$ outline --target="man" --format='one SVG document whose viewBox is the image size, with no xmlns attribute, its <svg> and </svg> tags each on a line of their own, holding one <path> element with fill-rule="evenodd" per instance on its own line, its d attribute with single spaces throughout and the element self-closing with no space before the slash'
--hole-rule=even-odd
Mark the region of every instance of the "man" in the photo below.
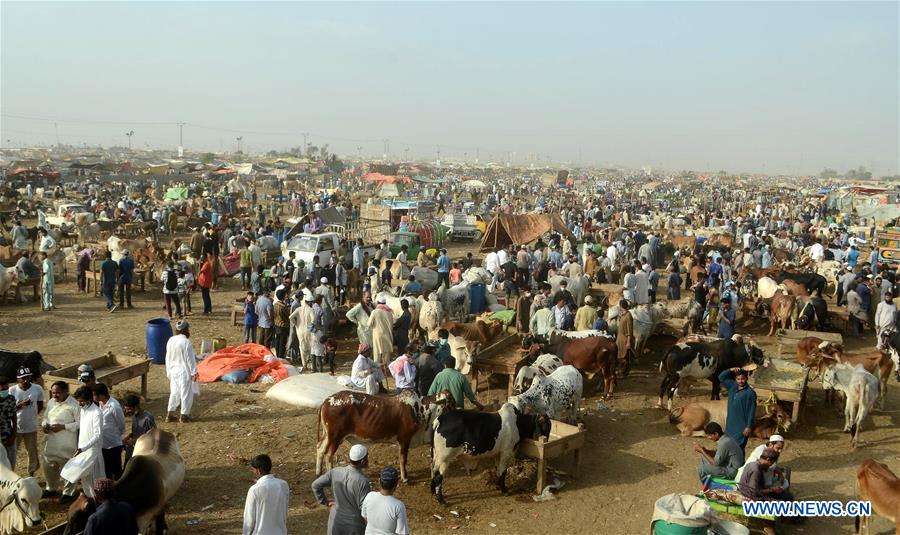
<svg viewBox="0 0 900 535">
<path fill-rule="evenodd" d="M 436 357 L 437 345 L 434 341 L 428 341 L 423 352 L 419 353 L 415 360 L 416 370 L 416 389 L 420 397 L 424 397 L 428 395 L 430 387 L 438 373 L 442 371 L 444 367 L 440 360 Z"/>
<path fill-rule="evenodd" d="M 16 453 L 15 442 L 17 427 L 16 401 L 14 397 L 9 394 L 9 387 L 8 380 L 4 377 L 0 377 L 0 442 L 3 446 L 0 450 L 0 463 L 13 471 L 15 468 Z"/>
<path fill-rule="evenodd" d="M 390 360 L 393 352 L 394 338 L 393 340 L 394 322 L 393 310 L 386 305 L 386 298 L 383 296 L 378 298 L 378 303 L 370 316 L 369 323 L 371 331 L 372 346 L 374 358 L 374 361 L 382 367 L 382 375 L 387 375 L 387 364 Z"/>
<path fill-rule="evenodd" d="M 715 422 L 708 422 L 703 431 L 709 440 L 716 442 L 717 446 L 715 452 L 704 448 L 696 442 L 693 447 L 694 451 L 701 455 L 701 463 L 698 468 L 699 480 L 704 481 L 708 476 L 732 480 L 744 461 L 744 452 L 732 438 L 724 434 L 720 425 Z"/>
<path fill-rule="evenodd" d="M 364 499 L 371 489 L 371 483 L 363 472 L 368 466 L 368 450 L 363 444 L 355 444 L 350 448 L 349 457 L 349 466 L 334 468 L 316 479 L 312 484 L 312 491 L 317 501 L 322 505 L 330 508 L 327 531 L 327 535 L 364 535 L 366 527 L 365 522 L 361 515 L 361 510 Z M 328 499 L 324 491 L 325 487 L 330 487 L 333 495 L 333 499 Z"/>
<path fill-rule="evenodd" d="M 100 383 L 94 387 L 95 400 L 99 403 L 103 416 L 102 445 L 101 446 L 106 476 L 117 481 L 122 475 L 122 455 L 124 448 L 122 437 L 125 431 L 125 416 L 121 406 L 118 401 L 110 396 L 107 385 Z"/>
<path fill-rule="evenodd" d="M 78 433 L 80 417 L 80 407 L 77 401 L 69 395 L 69 385 L 64 381 L 57 381 L 52 384 L 50 389 L 51 397 L 42 421 L 42 428 L 46 436 L 43 456 L 44 464 L 44 475 L 46 479 L 46 489 L 43 494 L 44 497 L 57 495 L 62 491 L 59 503 L 64 503 L 74 500 L 76 487 L 73 483 L 61 481 L 60 474 L 61 469 L 72 456 L 78 445 Z"/>
<path fill-rule="evenodd" d="M 793 496 L 781 485 L 769 486 L 765 484 L 765 474 L 777 461 L 779 453 L 771 448 L 765 448 L 758 460 L 747 465 L 737 485 L 739 492 L 743 495 L 745 500 L 766 501 L 776 500 L 783 501 L 793 500 Z M 775 535 L 774 523 L 767 520 L 763 528 L 765 535 Z"/>
<path fill-rule="evenodd" d="M 618 351 L 618 358 L 619 364 L 623 369 L 627 370 L 630 364 L 630 360 L 634 357 L 635 336 L 634 335 L 633 318 L 630 312 L 628 303 L 625 299 L 619 301 L 619 314 L 617 327 L 616 340 Z"/>
<path fill-rule="evenodd" d="M 15 442 L 16 451 L 20 448 L 23 442 L 28 453 L 28 474 L 33 477 L 40 465 L 37 444 L 38 414 L 44 410 L 44 392 L 41 387 L 32 383 L 32 374 L 29 368 L 21 367 L 16 378 L 18 384 L 9 389 L 10 395 L 16 400 L 17 422 L 17 432 Z M 15 454 L 10 459 L 11 466 L 15 469 Z"/>
<path fill-rule="evenodd" d="M 243 248 L 239 250 L 239 262 L 241 278 L 241 286 L 242 290 L 246 290 L 250 284 L 250 276 L 255 266 L 253 263 L 252 254 L 249 248 Z"/>
<path fill-rule="evenodd" d="M 274 309 L 272 301 L 269 297 L 267 289 L 261 289 L 257 296 L 256 302 L 257 328 L 257 337 L 259 344 L 267 348 L 272 345 L 272 331 L 274 324 Z"/>
<path fill-rule="evenodd" d="M 101 264 L 100 268 L 101 274 L 101 284 L 102 292 L 107 301 L 106 308 L 109 312 L 115 311 L 117 307 L 114 302 L 114 296 L 117 278 L 118 266 L 112 258 L 112 252 L 107 250 L 105 259 Z"/>
<path fill-rule="evenodd" d="M 554 311 L 544 305 L 544 297 L 541 295 L 537 295 L 534 300 L 534 303 L 537 307 L 536 311 L 531 316 L 529 327 L 529 331 L 535 335 L 540 336 L 546 336 L 549 331 L 553 328 L 555 320 Z"/>
<path fill-rule="evenodd" d="M 522 244 L 516 255 L 516 260 L 515 262 L 517 274 L 517 278 L 520 290 L 524 289 L 528 286 L 529 278 L 529 257 L 527 249 L 527 245 Z"/>
<path fill-rule="evenodd" d="M 195 231 L 191 234 L 190 246 L 193 258 L 200 258 L 203 248 L 204 237 L 199 226 L 193 230 Z"/>
<path fill-rule="evenodd" d="M 421 295 L 423 289 L 421 284 L 416 279 L 414 275 L 409 275 L 407 284 L 404 289 L 404 295 L 408 295 L 412 296 L 417 297 Z"/>
<path fill-rule="evenodd" d="M 168 339 L 166 353 L 166 373 L 170 383 L 170 393 L 166 421 L 175 422 L 178 416 L 175 410 L 181 409 L 180 422 L 185 423 L 190 421 L 190 413 L 194 396 L 194 385 L 198 378 L 196 358 L 190 339 L 189 324 L 185 319 L 176 323 L 175 335 Z"/>
<path fill-rule="evenodd" d="M 101 448 L 102 442 L 103 416 L 101 409 L 94 401 L 93 391 L 90 387 L 82 386 L 76 390 L 74 397 L 81 407 L 78 442 L 73 458 L 69 460 L 63 468 L 63 473 L 68 468 L 77 470 L 78 474 L 71 478 L 66 476 L 67 481 L 73 483 L 80 480 L 84 494 L 93 499 L 93 485 L 95 481 L 104 477 L 105 470 Z"/>
<path fill-rule="evenodd" d="M 454 400 L 457 409 L 464 409 L 465 398 L 467 398 L 480 410 L 484 410 L 484 405 L 477 400 L 469 382 L 465 376 L 459 371 L 455 369 L 455 358 L 450 357 L 444 361 L 444 370 L 437 374 L 428 391 L 428 395 L 432 396 L 444 390 L 448 390 L 451 394 Z"/>
<path fill-rule="evenodd" d="M 286 358 L 287 341 L 289 337 L 290 317 L 290 304 L 285 301 L 286 297 L 286 292 L 283 288 L 276 292 L 276 301 L 273 307 L 274 321 L 273 321 L 275 336 L 275 342 L 276 356 L 282 359 Z"/>
<path fill-rule="evenodd" d="M 118 280 L 119 301 L 118 308 L 125 307 L 127 302 L 127 308 L 132 310 L 131 289 L 135 265 L 134 260 L 130 257 L 128 249 L 123 251 L 123 256 L 119 262 L 119 282 Z"/>
<path fill-rule="evenodd" d="M 743 466 L 738 471 L 734 478 L 737 482 L 742 479 L 743 473 L 749 464 L 758 461 L 764 451 L 768 448 L 775 450 L 779 455 L 783 452 L 785 445 L 785 439 L 780 435 L 771 435 L 767 442 L 756 447 L 746 459 Z M 764 475 L 765 487 L 781 486 L 785 489 L 789 488 L 790 470 L 786 468 L 778 466 L 778 462 L 774 462 L 769 469 L 765 471 Z"/>
<path fill-rule="evenodd" d="M 446 289 L 450 289 L 450 284 L 449 275 L 451 267 L 451 261 L 447 253 L 446 249 L 441 249 L 437 262 L 438 282 L 438 287 L 444 285 Z"/>
<path fill-rule="evenodd" d="M 567 306 L 575 306 L 575 301 L 573 296 L 567 288 L 567 280 L 563 279 L 560 283 L 560 289 L 553 295 L 552 304 L 558 303 L 560 299 L 564 299 Z"/>
<path fill-rule="evenodd" d="M 47 253 L 43 252 L 39 255 L 42 260 L 42 271 L 43 273 L 41 290 L 42 296 L 42 310 L 48 311 L 56 308 L 54 303 L 55 281 L 55 268 L 54 264 L 50 259 Z"/>
<path fill-rule="evenodd" d="M 744 450 L 755 419 L 757 397 L 756 392 L 749 386 L 747 370 L 735 367 L 724 371 L 719 376 L 720 383 L 728 392 L 726 425 L 725 432 Z"/>
<path fill-rule="evenodd" d="M 813 245 L 810 247 L 809 256 L 815 264 L 821 261 L 824 256 L 824 246 L 821 244 L 819 239 L 815 239 Z"/>
<path fill-rule="evenodd" d="M 735 334 L 736 316 L 729 300 L 723 298 L 719 309 L 718 318 L 718 326 L 717 337 L 721 339 L 729 339 Z"/>
<path fill-rule="evenodd" d="M 161 280 L 163 287 L 163 291 L 166 308 L 170 320 L 173 318 L 172 307 L 173 301 L 175 306 L 175 314 L 179 317 L 183 317 L 182 309 L 178 291 L 179 285 L 178 275 L 175 268 L 175 264 L 173 260 L 167 261 L 167 269 L 162 273 Z"/>
<path fill-rule="evenodd" d="M 414 390 L 416 383 L 416 370 L 414 358 L 416 351 L 416 343 L 412 342 L 407 344 L 403 353 L 389 365 L 389 370 L 394 380 L 397 394 L 404 390 Z"/>
<path fill-rule="evenodd" d="M 381 383 L 384 378 L 381 368 L 370 358 L 372 349 L 368 344 L 363 343 L 358 346 L 358 355 L 353 364 L 351 370 L 350 382 L 354 387 L 365 390 L 367 394 L 374 395 L 380 392 L 383 387 Z"/>
<path fill-rule="evenodd" d="M 597 318 L 597 311 L 593 306 L 593 298 L 590 296 L 586 296 L 584 305 L 577 310 L 574 321 L 574 331 L 588 330 L 592 329 L 594 323 Z"/>
<path fill-rule="evenodd" d="M 14 249 L 24 250 L 29 248 L 29 239 L 28 232 L 22 224 L 20 220 L 16 219 L 11 235 L 12 244 Z"/>
<path fill-rule="evenodd" d="M 363 501 L 361 509 L 361 515 L 366 522 L 365 535 L 409 535 L 409 529 L 406 509 L 404 503 L 393 496 L 396 490 L 399 480 L 399 471 L 392 467 L 386 467 L 380 474 L 381 492 L 370 491 Z"/>
<path fill-rule="evenodd" d="M 272 475 L 272 461 L 268 455 L 262 454 L 253 458 L 250 464 L 256 482 L 248 489 L 243 518 L 243 535 L 287 535 L 287 518 L 290 490 L 287 482 Z"/>
<path fill-rule="evenodd" d="M 876 348 L 880 350 L 883 348 L 882 333 L 887 329 L 896 329 L 897 309 L 893 301 L 893 295 L 892 288 L 882 294 L 882 300 L 878 305 L 875 314 L 874 323 L 876 331 L 876 339 L 877 343 Z"/>
<path fill-rule="evenodd" d="M 567 305 L 566 297 L 560 296 L 557 301 L 556 305 L 553 309 L 555 327 L 560 330 L 570 330 L 572 322 L 572 314 Z"/>
<path fill-rule="evenodd" d="M 256 239 L 251 239 L 248 249 L 251 255 L 251 262 L 253 267 L 256 268 L 262 265 L 262 251 L 258 244 Z"/>
<path fill-rule="evenodd" d="M 93 483 L 93 497 L 97 504 L 97 509 L 88 519 L 83 535 L 135 535 L 139 534 L 135 510 L 130 504 L 114 500 L 115 484 L 112 479 L 100 478 Z"/>
<path fill-rule="evenodd" d="M 154 416 L 148 411 L 142 408 L 140 402 L 140 398 L 134 394 L 130 394 L 124 398 L 124 414 L 131 418 L 131 432 L 122 438 L 125 446 L 125 458 L 124 465 L 126 465 L 132 456 L 135 443 L 139 437 L 151 431 L 156 425 Z"/>
</svg>

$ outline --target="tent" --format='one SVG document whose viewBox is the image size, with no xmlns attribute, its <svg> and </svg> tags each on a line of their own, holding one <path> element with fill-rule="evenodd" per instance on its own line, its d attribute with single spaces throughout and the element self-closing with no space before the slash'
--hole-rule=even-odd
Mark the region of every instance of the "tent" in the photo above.
<svg viewBox="0 0 900 535">
<path fill-rule="evenodd" d="M 180 200 L 188 198 L 188 189 L 185 187 L 169 187 L 165 195 L 165 200 Z"/>
<path fill-rule="evenodd" d="M 567 237 L 576 238 L 565 225 L 558 213 L 544 214 L 532 214 L 514 215 L 500 213 L 490 221 L 481 243 L 481 251 L 505 247 L 511 244 L 527 244 L 536 240 L 544 234 L 553 231 L 560 233 Z"/>
</svg>

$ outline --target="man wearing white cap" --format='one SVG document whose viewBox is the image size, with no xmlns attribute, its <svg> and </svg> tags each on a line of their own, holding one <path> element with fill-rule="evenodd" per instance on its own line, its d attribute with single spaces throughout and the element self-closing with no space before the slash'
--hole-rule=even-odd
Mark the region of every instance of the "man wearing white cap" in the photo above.
<svg viewBox="0 0 900 535">
<path fill-rule="evenodd" d="M 15 443 L 17 450 L 23 442 L 28 453 L 28 472 L 30 476 L 34 475 L 40 465 L 37 445 L 38 413 L 42 412 L 44 407 L 44 392 L 42 387 L 32 383 L 32 371 L 26 367 L 21 367 L 17 375 L 17 384 L 9 389 L 9 395 L 15 398 L 17 414 L 17 430 Z M 10 459 L 10 463 L 13 469 L 15 468 L 15 454 Z"/>
<path fill-rule="evenodd" d="M 323 298 L 321 306 L 323 310 L 323 329 L 326 334 L 329 332 L 335 317 L 335 302 L 333 290 L 329 285 L 327 277 L 321 277 L 319 286 L 315 288 L 314 295 L 321 295 Z"/>
<path fill-rule="evenodd" d="M 758 461 L 764 451 L 768 448 L 775 449 L 779 454 L 783 453 L 785 445 L 785 440 L 783 436 L 777 434 L 770 436 L 769 441 L 756 447 L 747 457 L 744 464 L 738 470 L 734 480 L 740 481 L 746 466 L 753 462 Z M 779 466 L 777 460 L 764 474 L 765 486 L 770 487 L 779 486 L 786 490 L 788 489 L 790 477 L 790 469 Z"/>
<path fill-rule="evenodd" d="M 371 347 L 365 343 L 361 343 L 358 348 L 358 355 L 352 366 L 350 381 L 357 388 L 365 390 L 367 394 L 373 395 L 379 393 L 384 376 L 379 366 L 370 358 L 371 354 Z"/>
<path fill-rule="evenodd" d="M 170 393 L 166 422 L 174 422 L 178 416 L 176 412 L 180 408 L 180 422 L 189 422 L 194 395 L 194 382 L 198 380 L 198 373 L 195 354 L 190 339 L 189 326 L 187 320 L 182 320 L 176 323 L 176 335 L 170 338 L 167 343 L 166 356 L 166 373 L 170 383 Z"/>
<path fill-rule="evenodd" d="M 362 471 L 368 467 L 368 450 L 363 444 L 356 444 L 350 448 L 348 466 L 334 468 L 316 479 L 311 486 L 313 494 L 319 503 L 330 508 L 327 535 L 364 535 L 366 528 L 366 523 L 361 514 L 362 505 L 365 498 L 371 489 L 371 482 Z M 330 487 L 334 498 L 329 500 L 325 492 L 325 487 Z"/>
</svg>

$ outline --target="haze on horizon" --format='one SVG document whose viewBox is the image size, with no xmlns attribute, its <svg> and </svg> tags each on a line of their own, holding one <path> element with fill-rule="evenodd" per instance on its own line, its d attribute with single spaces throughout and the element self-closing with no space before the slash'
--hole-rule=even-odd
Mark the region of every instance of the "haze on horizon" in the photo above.
<svg viewBox="0 0 900 535">
<path fill-rule="evenodd" d="M 135 148 L 174 148 L 178 143 L 178 122 L 184 122 L 184 146 L 191 151 L 233 151 L 240 136 L 246 152 L 285 150 L 308 141 L 343 155 L 381 156 L 388 138 L 392 158 L 435 159 L 440 145 L 442 159 L 504 161 L 513 155 L 516 164 L 554 162 L 776 173 L 817 173 L 827 166 L 842 172 L 863 164 L 878 176 L 900 173 L 900 2 L 700 3 L 122 3 L 0 3 L 0 8 L 0 142 L 5 146 L 57 143 L 76 144 L 127 146 L 126 132 L 132 129 Z"/>
</svg>

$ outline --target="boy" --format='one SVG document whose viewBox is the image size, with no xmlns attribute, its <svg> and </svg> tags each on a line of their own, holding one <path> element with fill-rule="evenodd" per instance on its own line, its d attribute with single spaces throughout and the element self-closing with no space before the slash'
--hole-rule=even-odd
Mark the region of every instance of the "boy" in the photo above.
<svg viewBox="0 0 900 535">
<path fill-rule="evenodd" d="M 253 292 L 248 292 L 245 301 L 243 309 L 244 314 L 243 343 L 256 343 L 256 334 L 258 321 L 258 317 L 256 311 L 256 300 Z"/>
<path fill-rule="evenodd" d="M 334 376 L 335 370 L 335 366 L 336 344 L 334 340 L 326 336 L 322 341 L 325 351 L 325 361 L 329 366 L 331 376 Z"/>
<path fill-rule="evenodd" d="M 453 262 L 452 267 L 449 273 L 449 277 L 451 285 L 455 285 L 461 283 L 461 275 L 462 271 L 460 269 L 458 262 Z"/>
</svg>

